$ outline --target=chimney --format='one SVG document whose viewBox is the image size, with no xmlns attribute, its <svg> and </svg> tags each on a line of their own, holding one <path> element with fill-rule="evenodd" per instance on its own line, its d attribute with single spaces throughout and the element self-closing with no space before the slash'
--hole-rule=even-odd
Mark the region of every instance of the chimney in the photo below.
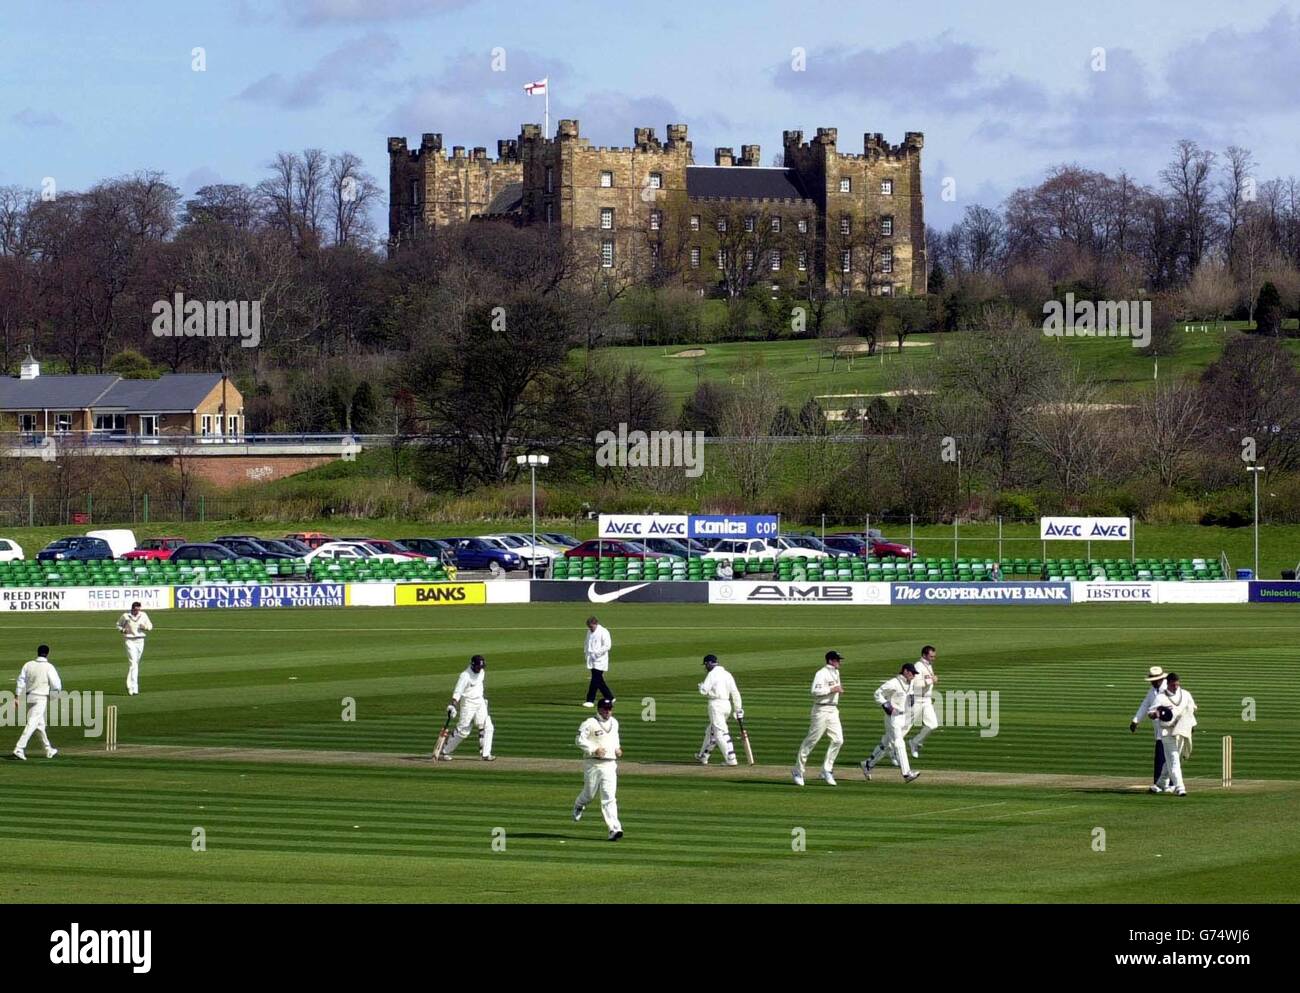
<svg viewBox="0 0 1300 993">
<path fill-rule="evenodd" d="M 732 166 L 734 162 L 734 158 L 733 149 L 729 147 L 717 147 L 715 150 L 715 165 L 720 166 Z"/>
<path fill-rule="evenodd" d="M 740 165 L 750 167 L 756 167 L 761 166 L 761 150 L 759 145 L 755 144 L 741 145 L 741 152 Z"/>
<path fill-rule="evenodd" d="M 40 364 L 34 359 L 29 346 L 26 357 L 21 364 L 20 375 L 20 380 L 33 380 L 39 377 L 40 373 Z"/>
</svg>

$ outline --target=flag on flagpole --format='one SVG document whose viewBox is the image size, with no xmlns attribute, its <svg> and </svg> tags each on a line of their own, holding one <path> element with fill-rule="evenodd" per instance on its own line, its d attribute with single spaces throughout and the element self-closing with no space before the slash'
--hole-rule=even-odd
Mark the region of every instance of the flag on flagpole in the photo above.
<svg viewBox="0 0 1300 993">
<path fill-rule="evenodd" d="M 548 76 L 539 81 L 530 82 L 524 86 L 524 92 L 529 95 L 543 95 L 545 99 L 543 135 L 544 138 L 549 137 L 549 101 Z"/>
<path fill-rule="evenodd" d="M 541 80 L 529 83 L 524 86 L 525 93 L 532 95 L 544 95 L 547 93 L 548 77 Z"/>
</svg>

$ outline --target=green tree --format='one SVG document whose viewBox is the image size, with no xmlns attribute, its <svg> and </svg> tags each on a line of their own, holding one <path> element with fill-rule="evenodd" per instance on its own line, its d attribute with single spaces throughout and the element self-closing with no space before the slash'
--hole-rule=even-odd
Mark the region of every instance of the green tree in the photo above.
<svg viewBox="0 0 1300 993">
<path fill-rule="evenodd" d="M 1256 305 L 1256 329 L 1258 333 L 1275 337 L 1281 335 L 1282 309 L 1280 293 L 1273 282 L 1268 281 L 1263 284 L 1259 293 Z"/>
</svg>

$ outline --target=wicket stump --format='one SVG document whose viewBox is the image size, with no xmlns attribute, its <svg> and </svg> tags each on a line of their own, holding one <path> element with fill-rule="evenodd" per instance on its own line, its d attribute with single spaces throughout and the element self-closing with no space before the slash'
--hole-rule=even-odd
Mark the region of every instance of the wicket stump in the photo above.
<svg viewBox="0 0 1300 993">
<path fill-rule="evenodd" d="M 1224 736 L 1222 739 L 1222 785 L 1225 789 L 1232 785 L 1233 740 L 1231 736 Z"/>
<path fill-rule="evenodd" d="M 116 705 L 110 705 L 106 708 L 105 721 L 105 742 L 107 751 L 117 751 L 118 709 Z"/>
</svg>

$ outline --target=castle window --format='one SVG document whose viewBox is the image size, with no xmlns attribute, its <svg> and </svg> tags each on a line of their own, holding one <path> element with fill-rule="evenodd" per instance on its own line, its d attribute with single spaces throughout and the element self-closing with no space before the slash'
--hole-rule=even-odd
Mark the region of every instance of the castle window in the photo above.
<svg viewBox="0 0 1300 993">
<path fill-rule="evenodd" d="M 882 252 L 881 256 L 880 271 L 883 273 L 893 273 L 893 256 L 892 249 L 885 248 Z"/>
<path fill-rule="evenodd" d="M 717 230 L 721 233 L 727 232 L 728 228 L 727 217 L 719 217 L 717 221 Z"/>
<path fill-rule="evenodd" d="M 411 180 L 411 202 L 414 207 L 419 205 L 419 180 Z"/>
<path fill-rule="evenodd" d="M 781 218 L 779 216 L 771 218 L 771 230 L 776 233 L 780 233 L 781 229 Z"/>
<path fill-rule="evenodd" d="M 650 244 L 651 256 L 652 260 L 656 263 L 659 261 L 660 255 L 660 245 L 657 241 Z"/>
<path fill-rule="evenodd" d="M 691 215 L 689 225 L 691 231 L 700 231 L 700 215 Z"/>
<path fill-rule="evenodd" d="M 745 217 L 745 232 L 751 233 L 755 231 L 755 218 L 751 215 Z"/>
<path fill-rule="evenodd" d="M 649 176 L 649 186 L 653 189 L 658 189 L 662 188 L 662 174 L 657 172 L 652 172 Z"/>
<path fill-rule="evenodd" d="M 549 224 L 553 223 L 553 209 L 554 205 L 548 202 L 545 206 L 546 223 Z"/>
<path fill-rule="evenodd" d="M 727 249 L 719 249 L 717 256 L 717 268 L 720 270 L 724 269 L 727 261 Z"/>
<path fill-rule="evenodd" d="M 852 224 L 851 217 L 847 215 L 841 215 L 839 230 L 841 235 L 851 235 L 852 229 Z"/>
<path fill-rule="evenodd" d="M 607 239 L 602 241 L 601 246 L 601 266 L 604 268 L 612 268 L 614 263 L 614 244 L 613 240 Z"/>
<path fill-rule="evenodd" d="M 807 255 L 806 251 L 799 251 L 797 259 L 798 269 L 800 271 L 807 271 Z"/>
<path fill-rule="evenodd" d="M 693 269 L 699 269 L 701 262 L 701 249 L 698 247 L 692 247 L 690 250 L 690 267 Z"/>
<path fill-rule="evenodd" d="M 808 233 L 808 222 L 806 218 L 799 218 L 797 225 L 797 229 L 799 233 L 804 234 Z"/>
<path fill-rule="evenodd" d="M 851 249 L 846 249 L 841 252 L 841 273 L 850 273 L 852 265 L 852 253 Z"/>
<path fill-rule="evenodd" d="M 651 210 L 649 218 L 651 231 L 660 231 L 662 218 L 660 210 Z"/>
<path fill-rule="evenodd" d="M 893 296 L 893 288 L 892 284 L 886 283 L 880 287 L 880 296 Z"/>
<path fill-rule="evenodd" d="M 839 181 L 839 192 L 844 193 L 851 193 L 851 178 L 841 178 Z"/>
<path fill-rule="evenodd" d="M 892 236 L 893 232 L 893 216 L 885 216 L 881 218 L 881 232 L 882 236 Z"/>
<path fill-rule="evenodd" d="M 774 250 L 771 254 L 771 271 L 779 271 L 782 267 L 782 256 L 780 250 Z"/>
<path fill-rule="evenodd" d="M 548 193 L 552 193 L 554 189 L 554 170 L 553 166 L 547 166 L 545 170 L 545 191 Z"/>
<path fill-rule="evenodd" d="M 754 267 L 754 252 L 751 250 L 746 250 L 744 258 L 746 270 L 752 270 Z"/>
<path fill-rule="evenodd" d="M 603 230 L 612 230 L 614 227 L 614 208 L 601 208 L 600 213 L 600 228 Z"/>
<path fill-rule="evenodd" d="M 613 188 L 613 173 L 610 171 L 602 171 L 600 174 L 600 187 L 605 188 Z"/>
<path fill-rule="evenodd" d="M 880 194 L 886 196 L 892 196 L 893 192 L 893 179 L 882 179 L 880 186 Z"/>
</svg>

